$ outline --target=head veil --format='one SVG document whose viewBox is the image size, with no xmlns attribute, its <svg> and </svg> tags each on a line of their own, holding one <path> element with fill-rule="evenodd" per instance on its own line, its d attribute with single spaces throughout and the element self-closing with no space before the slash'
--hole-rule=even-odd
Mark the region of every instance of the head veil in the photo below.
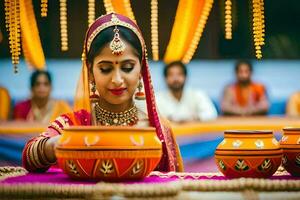
<svg viewBox="0 0 300 200">
<path fill-rule="evenodd" d="M 149 68 L 145 43 L 140 30 L 136 24 L 133 21 L 126 17 L 115 13 L 112 13 L 99 17 L 89 28 L 86 34 L 82 56 L 82 70 L 80 78 L 78 82 L 76 93 L 74 101 L 74 110 L 84 109 L 91 112 L 91 105 L 90 101 L 91 87 L 89 79 L 88 66 L 88 62 L 86 56 L 90 49 L 91 43 L 100 32 L 105 29 L 112 26 L 122 26 L 127 28 L 131 30 L 136 34 L 138 38 L 141 43 L 143 53 L 141 65 L 142 65 L 142 75 L 144 86 L 148 115 L 150 126 L 155 127 L 157 135 L 161 142 L 162 140 L 164 155 L 159 165 L 160 170 L 165 171 L 176 171 L 176 156 L 171 156 L 174 155 L 172 147 L 167 147 L 173 145 L 167 145 L 174 139 L 167 137 L 164 133 L 164 127 L 161 125 L 155 102 L 155 98 Z"/>
</svg>

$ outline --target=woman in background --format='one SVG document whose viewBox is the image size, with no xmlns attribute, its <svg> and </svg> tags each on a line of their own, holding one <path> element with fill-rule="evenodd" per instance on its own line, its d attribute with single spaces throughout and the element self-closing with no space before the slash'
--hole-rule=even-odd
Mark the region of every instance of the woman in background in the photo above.
<svg viewBox="0 0 300 200">
<path fill-rule="evenodd" d="M 55 119 L 62 114 L 67 112 L 71 112 L 71 108 L 65 101 L 52 99 L 50 96 L 52 88 L 52 83 L 50 73 L 46 71 L 39 71 L 39 70 L 32 73 L 30 81 L 31 91 L 31 98 L 17 104 L 14 109 L 13 118 L 16 120 L 22 120 L 39 122 L 44 123 L 49 123 Z"/>
</svg>

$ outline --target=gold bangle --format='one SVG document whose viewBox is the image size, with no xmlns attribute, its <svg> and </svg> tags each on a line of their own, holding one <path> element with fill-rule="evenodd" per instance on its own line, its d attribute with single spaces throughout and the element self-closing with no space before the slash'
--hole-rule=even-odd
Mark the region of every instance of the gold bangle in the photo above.
<svg viewBox="0 0 300 200">
<path fill-rule="evenodd" d="M 32 157 L 34 157 L 33 154 L 33 146 L 34 142 L 30 145 L 28 153 L 30 162 L 31 162 L 31 164 L 34 168 L 38 168 L 37 164 L 35 163 L 35 159 Z"/>
<path fill-rule="evenodd" d="M 38 150 L 38 146 L 41 140 L 42 139 L 39 139 L 35 141 L 32 147 L 33 151 L 32 153 L 34 161 L 37 167 L 40 168 L 44 167 L 44 165 L 40 162 Z"/>
<path fill-rule="evenodd" d="M 50 164 L 46 157 L 45 157 L 44 153 L 44 149 L 45 143 L 48 139 L 49 138 L 42 138 L 39 142 L 38 151 L 38 155 L 39 153 L 40 160 L 45 166 L 49 166 Z"/>
<path fill-rule="evenodd" d="M 34 167 L 33 163 L 31 162 L 30 149 L 30 148 L 32 144 L 32 142 L 27 145 L 26 154 L 26 159 L 27 157 L 26 161 L 28 164 L 28 165 L 32 167 L 33 166 Z"/>
<path fill-rule="evenodd" d="M 56 164 L 56 160 L 52 162 L 50 160 L 47 156 L 46 152 L 45 154 L 45 150 L 46 142 L 50 139 L 48 138 L 44 138 L 44 143 L 42 147 L 42 150 L 41 151 L 47 164 L 49 165 L 53 165 Z"/>
</svg>

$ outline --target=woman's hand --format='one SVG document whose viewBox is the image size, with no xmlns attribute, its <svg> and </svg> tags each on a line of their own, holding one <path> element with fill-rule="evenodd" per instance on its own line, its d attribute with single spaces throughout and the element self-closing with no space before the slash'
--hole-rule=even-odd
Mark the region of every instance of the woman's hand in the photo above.
<svg viewBox="0 0 300 200">
<path fill-rule="evenodd" d="M 45 156 L 50 163 L 52 163 L 56 162 L 55 149 L 56 144 L 58 140 L 61 136 L 62 135 L 58 135 L 53 137 L 52 137 L 47 140 L 45 144 L 44 152 L 43 152 Z"/>
</svg>

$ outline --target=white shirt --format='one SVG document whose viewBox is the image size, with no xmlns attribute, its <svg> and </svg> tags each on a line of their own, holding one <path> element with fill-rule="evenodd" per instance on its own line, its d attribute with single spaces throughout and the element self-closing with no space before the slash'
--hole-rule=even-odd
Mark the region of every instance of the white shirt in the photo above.
<svg viewBox="0 0 300 200">
<path fill-rule="evenodd" d="M 172 95 L 170 91 L 166 91 L 158 93 L 157 98 L 157 104 L 161 115 L 173 121 L 192 121 L 196 120 L 205 121 L 215 119 L 217 116 L 217 112 L 212 102 L 208 96 L 202 91 L 198 90 L 194 90 L 184 89 L 180 102 Z"/>
</svg>

